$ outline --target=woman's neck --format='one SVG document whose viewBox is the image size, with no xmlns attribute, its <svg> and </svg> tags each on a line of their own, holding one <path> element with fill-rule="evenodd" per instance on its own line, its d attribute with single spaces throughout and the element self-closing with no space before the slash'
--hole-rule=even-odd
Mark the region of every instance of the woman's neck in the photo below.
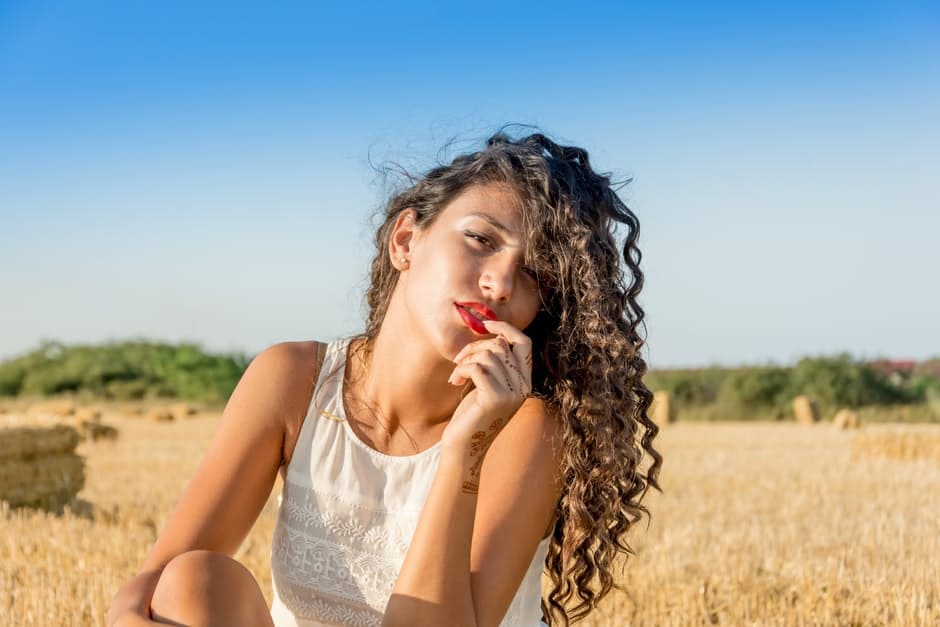
<svg viewBox="0 0 940 627">
<path fill-rule="evenodd" d="M 462 396 L 462 390 L 448 383 L 447 379 L 454 366 L 430 350 L 428 346 L 416 344 L 412 336 L 395 333 L 383 326 L 369 346 L 364 346 L 361 340 L 355 340 L 349 351 L 348 374 L 349 397 L 354 402 L 357 418 L 362 422 L 370 422 L 370 412 L 376 413 L 390 439 L 399 429 L 419 440 L 425 433 L 439 431 L 450 419 Z"/>
</svg>

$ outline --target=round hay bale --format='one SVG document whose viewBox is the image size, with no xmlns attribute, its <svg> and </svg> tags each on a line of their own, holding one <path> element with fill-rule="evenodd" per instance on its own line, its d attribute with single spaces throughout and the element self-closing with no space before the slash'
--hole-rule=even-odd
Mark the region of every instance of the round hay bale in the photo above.
<svg viewBox="0 0 940 627">
<path fill-rule="evenodd" d="M 833 419 L 833 425 L 835 429 L 844 430 L 857 429 L 861 426 L 857 414 L 852 410 L 843 408 L 836 413 Z"/>
<path fill-rule="evenodd" d="M 797 422 L 801 424 L 813 424 L 819 421 L 819 413 L 818 408 L 815 402 L 807 396 L 801 395 L 794 398 L 792 402 L 792 409 Z"/>
<path fill-rule="evenodd" d="M 91 407 L 81 407 L 75 411 L 73 418 L 77 422 L 81 423 L 100 422 L 101 418 L 101 412 L 99 409 Z"/>
<path fill-rule="evenodd" d="M 677 418 L 676 413 L 676 407 L 667 391 L 660 390 L 654 392 L 654 396 L 649 412 L 653 422 L 659 425 L 675 422 Z"/>
<path fill-rule="evenodd" d="M 197 415 L 197 409 L 187 403 L 175 403 L 168 408 L 170 412 L 176 420 L 182 420 Z"/>
<path fill-rule="evenodd" d="M 146 415 L 145 407 L 139 403 L 135 402 L 123 402 L 112 407 L 113 411 L 129 417 L 142 417 Z"/>
<path fill-rule="evenodd" d="M 70 420 L 70 424 L 79 432 L 82 441 L 96 441 L 102 439 L 115 440 L 118 435 L 118 430 L 113 426 L 102 423 L 100 417 L 96 417 L 92 419 L 84 419 L 74 418 Z"/>
<path fill-rule="evenodd" d="M 170 422 L 174 420 L 174 415 L 167 408 L 159 407 L 155 407 L 147 411 L 146 418 L 149 420 L 157 422 Z"/>
<path fill-rule="evenodd" d="M 116 427 L 98 422 L 87 423 L 85 430 L 85 439 L 93 441 L 104 440 L 113 440 L 117 439 L 119 432 Z"/>
<path fill-rule="evenodd" d="M 101 411 L 95 408 L 83 407 L 76 410 L 73 416 L 67 418 L 67 423 L 74 427 L 79 433 L 82 441 L 93 439 L 92 433 L 96 425 L 100 425 L 101 421 Z"/>
<path fill-rule="evenodd" d="M 68 417 L 73 415 L 76 411 L 78 407 L 74 400 L 68 399 L 48 399 L 34 404 L 29 408 L 28 413 L 33 415 L 40 414 L 53 415 L 63 417 Z"/>
</svg>

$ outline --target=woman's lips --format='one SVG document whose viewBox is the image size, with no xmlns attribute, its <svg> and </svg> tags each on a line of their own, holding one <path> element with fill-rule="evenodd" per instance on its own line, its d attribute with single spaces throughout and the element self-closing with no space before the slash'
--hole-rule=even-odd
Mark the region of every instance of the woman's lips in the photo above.
<svg viewBox="0 0 940 627">
<path fill-rule="evenodd" d="M 476 333 L 482 335 L 490 333 L 483 324 L 481 320 L 498 320 L 497 315 L 489 308 L 481 303 L 471 302 L 455 302 L 455 308 L 467 326 Z"/>
<path fill-rule="evenodd" d="M 471 301 L 463 302 L 458 301 L 454 304 L 467 309 L 482 319 L 494 320 L 498 320 L 497 314 L 485 304 Z"/>
</svg>

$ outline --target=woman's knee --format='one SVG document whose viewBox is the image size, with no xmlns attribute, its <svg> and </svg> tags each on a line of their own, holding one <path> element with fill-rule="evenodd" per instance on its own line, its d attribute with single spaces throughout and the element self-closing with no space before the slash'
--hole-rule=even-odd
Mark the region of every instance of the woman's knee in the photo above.
<svg viewBox="0 0 940 627">
<path fill-rule="evenodd" d="M 160 576 L 151 604 L 153 615 L 166 620 L 180 620 L 184 619 L 207 624 L 221 612 L 225 613 L 235 610 L 242 614 L 248 613 L 267 612 L 267 608 L 257 583 L 248 569 L 234 559 L 224 554 L 203 550 L 195 550 L 178 555 L 167 564 Z M 235 608 L 239 603 L 244 603 L 247 607 Z"/>
</svg>

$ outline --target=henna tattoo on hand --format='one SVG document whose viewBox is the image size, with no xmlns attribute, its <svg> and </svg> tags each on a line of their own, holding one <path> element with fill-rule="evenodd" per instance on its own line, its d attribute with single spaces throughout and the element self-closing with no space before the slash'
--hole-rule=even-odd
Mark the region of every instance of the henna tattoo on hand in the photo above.
<svg viewBox="0 0 940 627">
<path fill-rule="evenodd" d="M 521 372 L 518 367 L 514 363 L 509 360 L 506 360 L 505 363 L 508 368 L 516 372 L 519 376 L 524 378 Z"/>
</svg>

